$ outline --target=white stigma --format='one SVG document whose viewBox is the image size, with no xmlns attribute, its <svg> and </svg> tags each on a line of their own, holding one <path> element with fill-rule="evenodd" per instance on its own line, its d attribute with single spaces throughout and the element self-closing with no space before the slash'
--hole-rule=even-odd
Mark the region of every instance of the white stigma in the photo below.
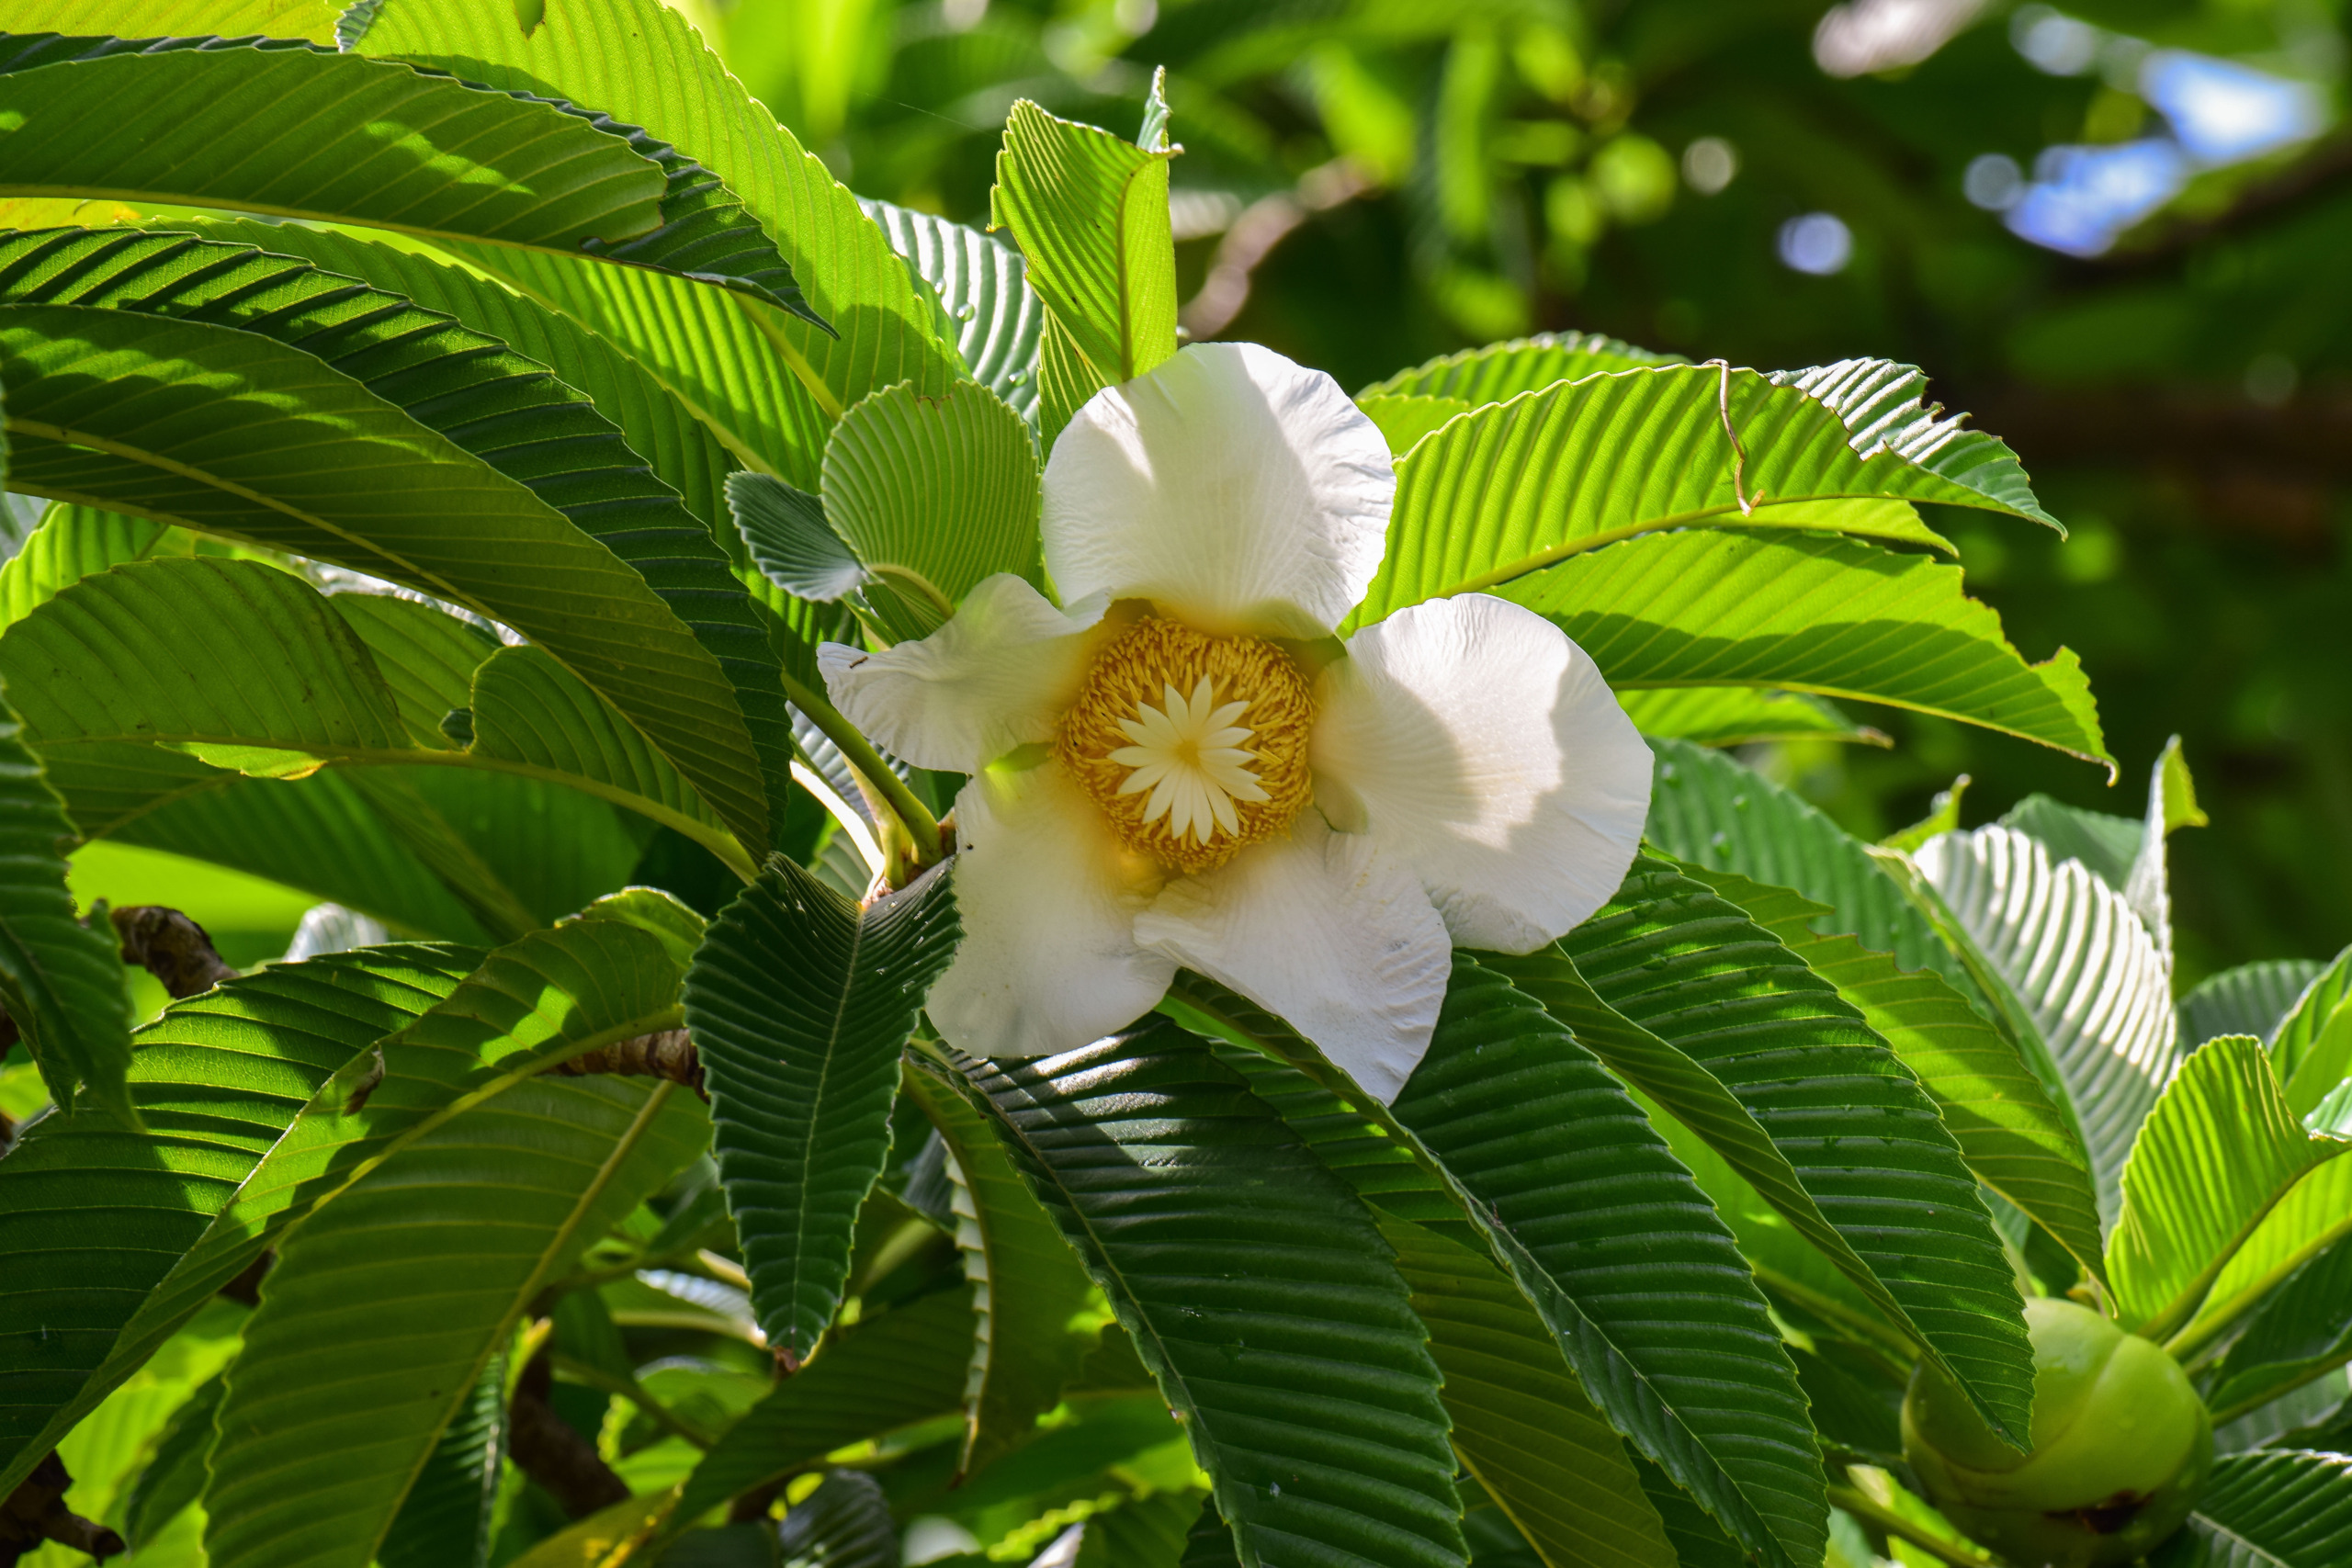
<svg viewBox="0 0 2352 1568">
<path fill-rule="evenodd" d="M 1136 719 L 1120 719 L 1120 728 L 1135 744 L 1112 751 L 1110 761 L 1133 770 L 1118 793 L 1125 795 L 1152 791 L 1143 816 L 1147 823 L 1167 816 L 1171 835 L 1207 844 L 1215 829 L 1238 834 L 1239 823 L 1233 801 L 1261 802 L 1269 799 L 1250 765 L 1258 754 L 1239 745 L 1255 731 L 1234 723 L 1250 704 L 1246 700 L 1216 705 L 1212 681 L 1204 675 L 1188 699 L 1171 684 L 1165 685 L 1162 707 L 1139 702 Z"/>
</svg>

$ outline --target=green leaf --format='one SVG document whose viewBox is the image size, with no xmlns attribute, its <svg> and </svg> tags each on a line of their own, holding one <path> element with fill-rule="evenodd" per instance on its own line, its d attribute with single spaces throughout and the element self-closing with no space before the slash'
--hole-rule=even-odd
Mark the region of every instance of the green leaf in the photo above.
<svg viewBox="0 0 2352 1568">
<path fill-rule="evenodd" d="M 214 1422 L 225 1387 L 225 1370 L 206 1379 L 174 1414 L 157 1439 L 152 1453 L 129 1492 L 124 1509 L 124 1535 L 134 1547 L 144 1548 L 200 1495 L 207 1475 L 207 1462 L 214 1438 Z"/>
<path fill-rule="evenodd" d="M 1170 149 L 1163 134 L 1143 148 L 1104 130 L 1058 118 L 1024 98 L 1012 107 L 997 161 L 990 227 L 1010 229 L 1028 265 L 1028 280 L 1047 311 L 1039 428 L 1048 450 L 1071 413 L 1097 389 L 1139 377 L 1176 353 L 1177 292 L 1168 201 Z"/>
<path fill-rule="evenodd" d="M 2215 1368 L 2209 1405 L 2228 1414 L 2255 1406 L 2352 1360 L 2352 1244 L 2338 1240 L 2306 1262 L 2266 1300 Z"/>
<path fill-rule="evenodd" d="M 149 1131 L 138 1135 L 88 1118 L 49 1118 L 27 1129 L 0 1168 L 0 1248 L 13 1262 L 0 1282 L 0 1486 L 12 1488 L 67 1429 L 136 1369 L 230 1278 L 226 1275 L 158 1291 L 276 1139 L 335 1069 L 450 993 L 481 958 L 467 948 L 395 945 L 271 967 L 177 1005 L 135 1034 L 129 1091 Z"/>
<path fill-rule="evenodd" d="M 19 455 L 18 486 L 180 522 L 391 578 L 510 625 L 565 662 L 628 715 L 749 841 L 758 842 L 768 817 L 759 762 L 722 666 L 639 572 L 516 481 L 496 473 L 308 355 L 247 332 L 76 306 L 0 308 L 0 371 L 10 389 L 9 428 Z M 288 468 L 281 454 L 288 444 L 334 449 L 334 463 Z M 147 396 L 126 399 L 120 388 L 143 379 Z"/>
<path fill-rule="evenodd" d="M 1469 407 L 1496 403 L 1560 382 L 1640 367 L 1684 363 L 1679 356 L 1645 350 L 1598 333 L 1547 333 L 1447 355 L 1372 384 L 1357 395 L 1360 403 L 1375 397 L 1426 397 L 1455 400 Z"/>
<path fill-rule="evenodd" d="M 1919 522 L 1909 502 L 1994 508 L 2047 522 L 2008 449 L 1919 408 L 1917 371 L 1880 362 L 1849 362 L 1865 393 L 1871 378 L 1911 389 L 1907 407 L 1887 407 L 1884 389 L 1867 403 L 1868 423 L 1849 423 L 1843 404 L 1800 381 L 1702 367 L 1666 365 L 1561 383 L 1473 412 L 1417 446 L 1401 465 L 1386 556 L 1353 620 L 1362 625 L 1428 598 L 1496 587 L 1555 563 L 1645 533 L 1704 524 L 1747 528 L 1825 528 L 1950 549 L 1948 543 Z M 1726 417 L 1745 445 L 1742 461 L 1724 426 Z"/>
<path fill-rule="evenodd" d="M 463 744 L 445 728 L 451 710 L 470 707 L 476 670 L 503 646 L 492 631 L 416 599 L 382 592 L 349 592 L 330 594 L 329 604 L 368 648 L 392 696 L 411 742 L 430 750 L 454 750 Z"/>
<path fill-rule="evenodd" d="M 2182 997 L 2178 1004 L 2184 1044 L 2192 1048 L 2222 1034 L 2247 1034 L 2269 1042 L 2312 983 L 2331 966 L 2312 960 L 2260 960 L 2208 976 Z"/>
<path fill-rule="evenodd" d="M 165 525 L 86 507 L 52 504 L 19 551 L 0 567 L 0 628 L 12 625 L 67 585 L 118 563 L 144 558 L 171 533 Z"/>
<path fill-rule="evenodd" d="M 1158 1019 L 1132 1032 L 1039 1063 L 955 1063 L 1035 1192 L 1080 1253 L 1187 1429 L 1248 1562 L 1321 1551 L 1383 1565 L 1464 1562 L 1439 1374 L 1402 1280 L 1362 1202 L 1197 1039 Z"/>
<path fill-rule="evenodd" d="M 729 298 L 771 345 L 753 364 L 783 359 L 829 420 L 878 389 L 911 379 L 924 394 L 942 393 L 957 372 L 956 347 L 938 336 L 936 310 L 854 197 L 748 94 L 675 11 L 654 0 L 546 0 L 538 25 L 526 32 L 507 11 L 462 0 L 394 0 L 349 46 L 364 53 L 435 66 L 501 89 L 563 98 L 596 108 L 674 143 L 718 177 L 773 242 L 817 316 L 833 324 L 834 334 L 767 305 Z"/>
<path fill-rule="evenodd" d="M 1881 847 L 1906 852 L 1913 852 L 1935 836 L 1960 829 L 1962 804 L 1967 789 L 1973 782 L 1970 775 L 1962 773 L 1950 787 L 1937 792 L 1931 798 L 1928 816 L 1879 840 Z"/>
<path fill-rule="evenodd" d="M 1031 1435 L 1037 1417 L 1055 1405 L 1100 1337 L 1072 1330 L 1093 1287 L 1051 1219 L 1032 1195 L 986 1121 L 954 1090 L 924 1069 L 915 1068 L 906 1076 L 907 1089 L 944 1141 L 954 1182 L 953 1211 L 966 1276 L 973 1285 L 978 1324 L 966 1396 L 966 1427 L 957 1476 L 970 1475 Z"/>
<path fill-rule="evenodd" d="M 1616 1065 L 1601 1037 L 1610 1014 L 1683 1053 L 1728 1090 L 1770 1141 L 1770 1162 L 1745 1127 L 1725 1131 L 1715 1107 L 1690 1128 L 1709 1141 L 1866 1295 L 1963 1387 L 1989 1423 L 2014 1434 L 2027 1432 L 2032 1375 L 2016 1281 L 1960 1151 L 1917 1079 L 1834 987 L 1733 905 L 1663 863 L 1641 856 L 1612 900 L 1549 953 L 1497 964 L 1551 1008 L 1588 1046 Z M 1792 1174 L 1804 1201 L 1789 1193 Z"/>
<path fill-rule="evenodd" d="M 1960 569 L 1843 537 L 1815 534 L 1703 529 L 1645 536 L 1584 553 L 1501 587 L 1501 595 L 1546 615 L 1592 656 L 1612 687 L 1747 684 L 1884 704 L 1962 720 L 2109 764 L 2092 697 L 2076 656 L 2064 648 L 2041 664 L 2029 665 L 2006 640 L 1996 614 L 1962 594 Z"/>
<path fill-rule="evenodd" d="M 967 381 L 938 396 L 921 396 L 903 384 L 876 393 L 847 411 L 826 450 L 821 488 L 824 520 L 860 560 L 876 585 L 868 591 L 896 640 L 917 638 L 937 628 L 981 580 L 1004 571 L 1035 580 L 1041 573 L 1039 523 L 1041 483 L 1033 439 L 1020 416 L 983 388 Z"/>
<path fill-rule="evenodd" d="M 0 1006 L 18 1028 L 59 1107 L 96 1106 L 134 1127 L 139 1120 L 125 1082 L 130 1057 L 129 998 L 116 942 L 102 916 L 90 927 L 76 919 L 74 899 L 67 886 L 65 852 L 77 837 L 16 711 L 0 697 Z"/>
<path fill-rule="evenodd" d="M 2307 1115 L 2352 1072 L 2352 948 L 2346 949 L 2324 972 L 2311 979 L 2268 1040 L 2275 1066 L 2287 1089 L 2288 1102 L 2298 1116 Z"/>
<path fill-rule="evenodd" d="M 393 65 L 287 41 L 256 47 L 187 38 L 160 50 L 125 40 L 39 35 L 13 39 L 0 53 L 0 96 L 12 128 L 0 141 L 0 195 L 95 196 L 374 225 L 434 238 L 475 239 L 577 254 L 584 238 L 614 246 L 661 226 L 663 170 L 628 143 L 559 108 Z"/>
<path fill-rule="evenodd" d="M 2053 1101 L 2018 1049 L 1930 970 L 1905 970 L 1892 955 L 1869 950 L 1847 935 L 1819 935 L 1814 929 L 1835 912 L 1790 890 L 1770 887 L 1733 873 L 1713 873 L 1686 865 L 1681 869 L 1740 908 L 1838 990 L 1922 1082 L 1974 1174 L 2042 1225 L 2093 1274 L 2105 1279 L 2103 1244 L 2087 1156 L 2070 1117 Z"/>
<path fill-rule="evenodd" d="M 972 1293 L 960 1284 L 868 1317 L 830 1337 L 809 1364 L 778 1384 L 721 1437 L 685 1482 L 672 1518 L 689 1522 L 735 1496 L 805 1469 L 850 1444 L 875 1438 L 959 1409 L 973 1343 Z"/>
<path fill-rule="evenodd" d="M 2166 1346 L 2183 1359 L 2220 1339 L 2249 1314 L 2258 1310 L 2301 1269 L 2352 1234 L 2352 1161 L 2332 1158 L 2317 1165 L 2283 1195 L 2215 1276 L 2196 1320 Z"/>
<path fill-rule="evenodd" d="M 729 476 L 726 491 L 733 520 L 754 565 L 780 590 L 796 597 L 830 603 L 859 592 L 868 581 L 866 568 L 829 524 L 821 499 L 771 476 L 746 471 Z"/>
<path fill-rule="evenodd" d="M 1644 1452 L 1667 1469 L 1751 1550 L 1802 1563 L 1818 1551 L 1826 1509 L 1811 1429 L 1789 1360 L 1730 1235 L 1639 1110 L 1601 1066 L 1542 1006 L 1480 964 L 1458 957 L 1430 1048 L 1394 1105 L 1396 1116 L 1461 1183 L 1497 1231 L 1514 1239 L 1567 1308 L 1535 1295 L 1585 1386 Z M 1637 1272 L 1646 1283 L 1637 1296 L 1623 1292 L 1622 1281 Z"/>
<path fill-rule="evenodd" d="M 784 1568 L 897 1568 L 900 1561 L 898 1536 L 880 1483 L 865 1472 L 834 1469 L 807 1498 L 790 1507 L 778 1532 Z"/>
<path fill-rule="evenodd" d="M 586 1247 L 656 1190 L 701 1146 L 708 1125 L 693 1096 L 616 1079 L 535 1077 L 470 1107 L 408 1145 L 315 1213 L 281 1247 L 228 1382 L 205 1499 L 207 1560 L 220 1568 L 329 1560 L 359 1562 L 372 1555 L 439 1439 L 530 1303 Z"/>
<path fill-rule="evenodd" d="M 1620 704 L 1645 737 L 1681 739 L 1705 746 L 1725 747 L 1775 740 L 1838 740 L 1891 748 L 1893 740 L 1874 728 L 1854 723 L 1825 700 L 1800 694 L 1770 692 L 1748 687 L 1699 687 L 1629 690 L 1620 694 Z"/>
<path fill-rule="evenodd" d="M 469 1393 L 428 1456 L 376 1552 L 379 1568 L 486 1568 L 504 1450 L 506 1358 L 494 1352 L 481 1368 Z"/>
<path fill-rule="evenodd" d="M 1358 406 L 1383 434 L 1393 457 L 1401 459 L 1427 438 L 1457 417 L 1471 412 L 1474 405 L 1458 398 L 1365 393 L 1357 398 Z"/>
<path fill-rule="evenodd" d="M 1726 755 L 1679 740 L 1652 738 L 1657 761 L 1645 837 L 1685 863 L 1741 874 L 1758 883 L 1791 888 L 1832 910 L 1815 923 L 1819 932 L 1853 934 L 1867 948 L 1893 953 L 1903 969 L 1933 968 L 1968 996 L 1973 989 L 1965 969 L 1868 849 L 1801 796 Z"/>
<path fill-rule="evenodd" d="M 2109 1243 L 2109 1272 L 2120 1323 L 2159 1342 L 2189 1320 L 2224 1263 L 2287 1191 L 2317 1164 L 2352 1150 L 2352 1144 L 2307 1134 L 2290 1108 L 2261 1043 L 2248 1036 L 2224 1036 L 2193 1053 L 2160 1095 L 2141 1128 L 2122 1176 L 2123 1204 Z"/>
<path fill-rule="evenodd" d="M 685 982 L 685 1019 L 702 1059 L 712 1106 L 717 1156 L 763 1332 L 787 1362 L 806 1359 L 830 1325 L 843 1292 L 856 1213 L 887 1162 L 900 1055 L 928 990 L 952 956 L 961 932 L 946 873 L 939 870 L 863 909 L 793 863 L 776 857 L 712 925 Z"/>
<path fill-rule="evenodd" d="M 2336 1568 L 2352 1551 L 2352 1456 L 2292 1450 L 2231 1455 L 2217 1461 L 2212 1478 L 2185 1529 L 2149 1556 L 2150 1568 Z"/>
<path fill-rule="evenodd" d="M 2120 1209 L 2122 1170 L 2135 1134 L 2177 1060 L 2168 969 L 2146 927 L 2118 891 L 2073 860 L 2053 866 L 2044 847 L 2017 829 L 1995 826 L 1942 836 L 1921 848 L 1917 865 L 1989 968 L 1993 986 L 2007 991 L 2044 1043 L 2080 1125 L 2098 1189 L 2102 1221 L 2111 1226 Z"/>
<path fill-rule="evenodd" d="M 861 204 L 888 237 L 893 248 L 933 291 L 955 331 L 957 347 L 969 376 L 1032 423 L 1036 419 L 1038 348 L 1045 320 L 1045 306 L 1028 284 L 1026 265 L 1020 252 L 979 231 L 926 213 L 870 199 Z"/>
<path fill-rule="evenodd" d="M 294 261 L 186 236 L 61 231 L 0 243 L 0 257 L 28 269 L 6 293 L 23 303 L 47 299 L 243 327 L 316 356 L 532 492 L 634 568 L 709 653 L 732 687 L 740 721 L 714 715 L 718 729 L 697 747 L 723 737 L 757 752 L 765 795 L 779 807 L 789 793 L 790 721 L 775 680 L 776 661 L 758 614 L 733 579 L 728 554 L 713 536 L 714 517 L 692 514 L 592 402 L 501 341 L 379 290 L 355 291 L 348 280 Z M 747 833 L 756 854 L 767 825 L 763 816 Z M 583 356 L 579 344 L 558 343 L 573 369 Z M 527 320 L 520 303 L 505 311 L 504 327 Z M 270 233 L 240 224 L 241 234 L 274 244 Z"/>
<path fill-rule="evenodd" d="M 2070 859 L 2079 859 L 2088 871 L 2120 893 L 2124 890 L 2143 842 L 2143 824 L 2139 819 L 2073 807 L 2038 793 L 2024 799 L 1999 818 L 1999 824 L 2028 835 L 2042 844 L 2053 864 Z"/>
<path fill-rule="evenodd" d="M 686 956 L 675 936 L 668 941 L 629 918 L 636 908 L 616 898 L 550 931 L 534 932 L 492 953 L 445 998 L 340 1067 L 321 1085 L 180 1259 L 164 1291 L 232 1278 L 288 1229 L 454 1117 L 579 1054 L 680 1024 L 679 990 Z"/>
</svg>

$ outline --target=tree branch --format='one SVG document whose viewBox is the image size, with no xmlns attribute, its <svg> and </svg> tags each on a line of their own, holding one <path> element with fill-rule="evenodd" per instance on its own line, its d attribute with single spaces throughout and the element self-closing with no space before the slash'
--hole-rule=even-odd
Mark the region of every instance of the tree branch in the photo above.
<svg viewBox="0 0 2352 1568">
<path fill-rule="evenodd" d="M 550 1074 L 563 1076 L 615 1075 L 650 1077 L 683 1085 L 706 1098 L 703 1071 L 696 1049 L 684 1029 L 674 1029 L 639 1036 L 590 1051 L 547 1070 Z"/>
<path fill-rule="evenodd" d="M 161 906 L 133 906 L 111 910 L 111 919 L 121 945 L 122 961 L 148 968 L 175 1000 L 196 996 L 238 976 L 239 972 L 221 959 L 203 928 L 180 911 Z"/>
<path fill-rule="evenodd" d="M 73 1513 L 64 1501 L 64 1495 L 74 1483 L 57 1453 L 53 1450 L 0 1505 L 0 1568 L 14 1568 L 19 1559 L 52 1540 L 101 1561 L 125 1551 L 125 1543 L 118 1532 Z"/>
<path fill-rule="evenodd" d="M 582 1518 L 631 1495 L 627 1483 L 604 1461 L 594 1447 L 555 1411 L 548 1401 L 553 1377 L 551 1355 L 544 1346 L 526 1366 L 510 1404 L 509 1455 L 519 1469 L 548 1492 L 571 1519 Z"/>
</svg>

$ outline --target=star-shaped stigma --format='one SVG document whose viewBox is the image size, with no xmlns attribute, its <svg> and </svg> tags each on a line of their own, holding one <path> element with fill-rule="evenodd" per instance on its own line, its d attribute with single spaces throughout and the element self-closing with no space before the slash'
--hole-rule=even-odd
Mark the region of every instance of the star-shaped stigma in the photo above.
<svg viewBox="0 0 2352 1568">
<path fill-rule="evenodd" d="M 1134 770 L 1118 790 L 1122 795 L 1151 791 L 1143 813 L 1146 823 L 1168 817 L 1168 831 L 1179 840 L 1188 835 L 1205 845 L 1216 830 L 1238 834 L 1240 826 L 1233 801 L 1261 802 L 1270 799 L 1250 766 L 1258 753 L 1239 745 L 1255 732 L 1234 723 L 1250 705 L 1247 699 L 1216 705 L 1212 680 L 1204 675 L 1188 699 L 1173 683 L 1165 685 L 1162 705 L 1138 703 L 1136 718 L 1119 720 L 1120 728 L 1134 744 L 1110 752 L 1110 761 Z"/>
</svg>

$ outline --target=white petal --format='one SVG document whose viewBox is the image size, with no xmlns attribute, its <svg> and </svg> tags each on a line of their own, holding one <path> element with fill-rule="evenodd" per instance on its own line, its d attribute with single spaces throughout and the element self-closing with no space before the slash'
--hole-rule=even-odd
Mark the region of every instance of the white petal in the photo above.
<svg viewBox="0 0 2352 1568">
<path fill-rule="evenodd" d="M 1026 1057 L 1078 1048 L 1123 1027 L 1158 1005 L 1174 972 L 1172 961 L 1141 951 L 1132 938 L 1133 922 L 1160 884 L 1158 871 L 1121 852 L 1098 813 L 1056 762 L 1015 773 L 1002 769 L 977 777 L 958 795 L 956 812 L 960 845 L 954 885 L 966 934 L 953 964 L 930 994 L 926 1009 L 944 1038 L 968 1053 Z"/>
<path fill-rule="evenodd" d="M 929 637 L 874 653 L 834 643 L 821 645 L 817 660 L 831 699 L 854 725 L 885 750 L 918 767 L 973 773 L 1020 744 L 1048 740 L 1083 677 L 1093 641 L 1088 631 L 1102 618 L 1109 600 L 1080 601 L 1064 612 L 1019 577 L 998 573 L 977 585 L 953 617 Z"/>
<path fill-rule="evenodd" d="M 1529 610 L 1489 596 L 1474 594 L 1430 602 L 1397 613 L 1351 637 L 1348 658 L 1329 666 L 1310 753 L 1320 804 L 1340 826 L 1365 830 L 1418 873 L 1457 945 L 1510 953 L 1526 953 L 1566 933 L 1612 896 L 1629 865 L 1648 812 L 1652 756 L 1589 657 L 1558 629 Z"/>
<path fill-rule="evenodd" d="M 1385 441 L 1331 378 L 1253 344 L 1192 344 L 1142 378 L 1096 393 L 1058 436 L 1045 472 L 1043 525 L 1045 560 L 1062 593 L 1150 598 L 1167 612 L 1211 630 L 1316 636 L 1333 628 L 1361 599 L 1382 558 L 1396 480 Z"/>
<path fill-rule="evenodd" d="M 1412 874 L 1364 836 L 1333 833 L 1310 812 L 1295 824 L 1292 835 L 1255 846 L 1212 873 L 1170 883 L 1135 925 L 1136 940 L 1278 1013 L 1383 1102 L 1392 1100 L 1428 1048 L 1451 972 L 1447 931 Z"/>
</svg>

